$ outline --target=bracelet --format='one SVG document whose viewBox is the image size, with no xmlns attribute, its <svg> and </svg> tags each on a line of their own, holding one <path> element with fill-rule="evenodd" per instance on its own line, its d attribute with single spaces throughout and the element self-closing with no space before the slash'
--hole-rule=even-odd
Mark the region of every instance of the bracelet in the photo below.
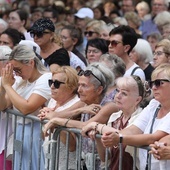
<svg viewBox="0 0 170 170">
<path fill-rule="evenodd" d="M 106 124 L 104 124 L 101 128 L 100 134 L 102 135 L 103 133 L 103 129 L 105 125 L 106 127 Z"/>
<path fill-rule="evenodd" d="M 94 126 L 94 131 L 97 132 L 97 128 L 99 124 L 100 123 L 96 123 L 95 128 Z"/>
<path fill-rule="evenodd" d="M 70 116 L 65 123 L 64 126 L 66 127 L 71 118 Z"/>
</svg>

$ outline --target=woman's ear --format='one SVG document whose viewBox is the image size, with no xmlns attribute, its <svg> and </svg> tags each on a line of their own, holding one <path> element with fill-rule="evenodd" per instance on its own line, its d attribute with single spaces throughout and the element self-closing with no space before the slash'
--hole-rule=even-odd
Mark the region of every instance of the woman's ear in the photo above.
<svg viewBox="0 0 170 170">
<path fill-rule="evenodd" d="M 137 105 L 141 102 L 143 98 L 141 97 L 143 96 L 138 96 L 136 101 L 137 103 Z"/>
<path fill-rule="evenodd" d="M 103 86 L 99 86 L 97 89 L 98 94 L 101 94 L 103 91 Z"/>
</svg>

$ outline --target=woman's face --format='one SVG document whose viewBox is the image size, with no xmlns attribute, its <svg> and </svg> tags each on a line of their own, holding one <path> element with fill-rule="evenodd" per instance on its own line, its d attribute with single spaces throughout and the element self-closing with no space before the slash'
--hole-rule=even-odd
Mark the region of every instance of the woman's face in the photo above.
<svg viewBox="0 0 170 170">
<path fill-rule="evenodd" d="M 88 46 L 87 52 L 86 56 L 87 56 L 88 63 L 90 64 L 94 62 L 98 62 L 100 58 L 101 54 L 102 56 L 102 51 L 94 47 L 90 46 Z"/>
<path fill-rule="evenodd" d="M 51 38 L 53 37 L 52 33 L 53 34 L 50 30 L 44 30 L 44 33 L 43 31 L 40 37 L 36 34 L 35 33 L 33 39 L 34 37 L 34 42 L 38 44 L 40 47 L 44 46 L 50 42 L 51 42 Z"/>
<path fill-rule="evenodd" d="M 136 63 L 137 65 L 138 63 L 139 56 L 137 52 L 133 49 L 130 53 L 129 55 L 130 59 Z"/>
<path fill-rule="evenodd" d="M 154 53 L 153 60 L 153 67 L 155 68 L 159 66 L 159 65 L 163 63 L 167 63 L 170 62 L 170 56 L 168 56 L 168 55 L 164 53 L 163 48 L 161 45 L 160 47 L 156 48 Z"/>
<path fill-rule="evenodd" d="M 135 110 L 139 102 L 138 99 L 139 101 L 139 94 L 137 90 L 133 90 L 135 89 L 131 87 L 122 86 L 122 87 L 117 86 L 117 92 L 115 96 L 115 99 L 114 100 L 119 109 L 123 111 L 124 112 L 129 112 L 133 113 Z"/>
<path fill-rule="evenodd" d="M 14 46 L 14 45 L 10 37 L 6 34 L 1 34 L 0 39 L 0 46 L 4 45 L 9 46 L 12 50 Z"/>
<path fill-rule="evenodd" d="M 86 31 L 84 33 L 88 41 L 89 40 L 96 38 L 100 38 L 100 37 L 99 33 L 95 31 L 92 27 L 88 27 L 90 28 L 86 28 Z"/>
<path fill-rule="evenodd" d="M 94 86 L 90 81 L 90 78 L 88 77 L 86 77 L 83 75 L 79 77 L 79 83 L 78 81 L 79 86 L 78 89 L 79 96 L 81 101 L 84 102 L 89 105 L 93 103 L 95 103 L 96 100 L 97 102 L 101 94 L 101 90 L 100 92 L 97 88 L 96 90 Z"/>
<path fill-rule="evenodd" d="M 17 12 L 13 11 L 15 12 L 11 12 L 9 15 L 9 17 L 8 24 L 9 22 L 9 27 L 12 28 L 19 30 L 20 30 L 21 26 L 22 28 L 24 24 L 23 20 L 22 22 Z"/>
<path fill-rule="evenodd" d="M 72 51 L 74 47 L 75 43 L 75 42 L 70 35 L 70 31 L 66 29 L 63 29 L 60 34 L 61 39 L 63 43 L 64 48 L 70 51 Z"/>
<path fill-rule="evenodd" d="M 23 80 L 27 80 L 31 79 L 33 75 L 32 74 L 34 66 L 34 61 L 32 60 L 28 61 L 30 62 L 26 64 L 24 64 L 20 62 L 15 60 L 11 60 L 10 62 L 13 66 L 14 73 L 18 76 L 20 76 Z"/>
<path fill-rule="evenodd" d="M 162 103 L 165 102 L 167 102 L 169 99 L 170 93 L 170 89 L 169 91 L 170 87 L 170 82 L 162 81 L 160 81 L 160 86 L 157 86 L 153 84 L 152 88 L 153 92 L 153 95 L 155 99 Z M 161 79 L 169 80 L 167 78 L 167 76 L 165 76 L 163 72 L 161 72 L 153 79 L 151 80 L 153 81 Z"/>
<path fill-rule="evenodd" d="M 102 17 L 101 12 L 98 8 L 96 8 L 93 10 L 94 14 L 94 19 L 100 19 Z"/>
<path fill-rule="evenodd" d="M 65 97 L 66 99 L 68 95 L 72 93 L 73 93 L 73 91 L 67 88 L 66 85 L 67 84 L 63 84 L 61 83 L 59 87 L 60 88 L 55 88 L 53 83 L 51 86 L 51 97 L 57 101 L 61 101 L 61 99 L 64 103 Z M 66 83 L 65 82 L 65 74 L 63 73 L 57 73 L 53 75 L 52 78 L 53 81 L 58 80 L 60 82 Z"/>
</svg>

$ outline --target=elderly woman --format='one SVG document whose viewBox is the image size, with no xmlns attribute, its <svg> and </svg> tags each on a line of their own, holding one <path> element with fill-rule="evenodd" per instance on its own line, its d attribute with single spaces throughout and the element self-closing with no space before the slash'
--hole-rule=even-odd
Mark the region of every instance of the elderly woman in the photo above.
<svg viewBox="0 0 170 170">
<path fill-rule="evenodd" d="M 150 44 L 146 40 L 139 38 L 137 41 L 137 43 L 133 49 L 130 53 L 129 55 L 133 62 L 134 61 L 138 66 L 139 64 L 140 68 L 144 71 L 145 75 L 146 81 L 150 81 L 151 80 L 151 76 L 152 72 L 154 69 L 150 62 L 154 61 L 153 60 L 153 56 L 152 51 Z"/>
<path fill-rule="evenodd" d="M 0 168 L 1 170 L 4 169 L 5 165 L 4 167 L 4 157 L 5 143 L 6 133 L 5 135 L 6 131 L 6 125 L 7 117 L 5 112 L 0 112 L 0 140 L 1 138 L 0 143 Z M 1 50 L 0 57 L 0 74 L 1 76 L 1 71 L 3 67 L 4 68 L 8 61 L 9 57 L 10 54 L 12 50 L 7 46 L 0 46 L 0 52 Z M 11 123 L 12 123 L 11 121 L 13 120 L 9 119 L 8 122 L 8 132 L 7 137 L 9 137 L 12 133 L 12 128 Z M 10 161 L 6 161 L 6 170 L 11 170 L 12 168 L 12 162 Z M 0 83 L 1 81 L 1 77 L 0 78 Z"/>
<path fill-rule="evenodd" d="M 87 70 L 83 71 L 83 70 L 79 72 L 79 83 L 78 91 L 80 98 L 81 101 L 86 103 L 86 105 L 95 104 L 100 104 L 106 92 L 109 85 L 113 82 L 114 78 L 113 74 L 110 69 L 109 69 L 104 65 L 100 63 L 93 63 L 87 67 Z M 83 107 L 82 109 L 81 107 L 81 113 L 84 113 L 81 116 L 81 121 L 72 120 L 70 119 L 54 118 L 52 119 L 45 125 L 44 134 L 47 135 L 47 130 L 54 127 L 58 125 L 69 127 L 74 127 L 79 128 L 81 129 L 84 123 L 82 123 L 87 121 L 93 116 L 95 112 L 97 113 L 100 109 L 100 107 L 95 107 L 95 109 L 93 109 L 93 112 L 87 112 L 87 108 Z M 84 138 L 83 141 L 83 159 L 85 159 L 86 163 L 88 162 L 90 153 L 92 152 L 92 144 L 89 140 Z M 73 112 L 69 116 L 73 116 L 77 114 L 77 111 Z M 97 162 L 97 167 L 98 165 L 99 159 L 95 162 Z M 88 166 L 88 164 L 85 165 Z"/>
<path fill-rule="evenodd" d="M 50 89 L 47 80 L 51 78 L 51 73 L 48 73 L 46 69 L 42 64 L 38 57 L 37 57 L 32 49 L 24 45 L 19 45 L 14 48 L 9 57 L 9 63 L 1 71 L 1 80 L 2 84 L 0 88 L 1 99 L 0 106 L 0 110 L 4 110 L 4 109 L 13 107 L 15 111 L 16 110 L 20 112 L 24 115 L 30 114 L 33 115 L 37 115 L 42 106 L 50 99 Z M 17 119 L 16 132 L 16 140 L 21 141 L 23 149 L 22 152 L 15 151 L 14 170 L 18 170 L 20 165 L 19 164 L 20 161 L 21 165 L 21 169 L 27 169 L 29 166 L 29 161 L 31 158 L 32 162 L 30 165 L 32 170 L 37 170 L 39 166 L 40 161 L 40 169 L 44 170 L 44 155 L 42 149 L 40 154 L 37 146 L 42 146 L 42 142 L 39 138 L 39 134 L 41 133 L 40 122 L 31 122 L 27 118 L 23 123 L 23 119 L 21 117 Z M 14 73 L 22 78 L 14 84 Z M 34 130 L 32 135 L 31 133 L 32 126 Z M 22 130 L 24 127 L 24 134 L 22 134 Z M 32 146 L 30 140 L 28 140 L 32 138 Z M 16 87 L 12 87 L 13 83 Z M 39 153 L 41 156 L 39 160 Z M 30 158 L 30 153 L 32 154 Z"/>
<path fill-rule="evenodd" d="M 170 134 L 170 120 L 169 122 L 170 116 L 169 112 L 170 110 L 170 104 L 169 100 L 170 92 L 169 90 L 170 86 L 170 64 L 162 64 L 153 71 L 152 76 L 152 81 L 150 82 L 150 86 L 153 91 L 154 99 L 152 99 L 147 107 L 141 112 L 139 116 L 132 125 L 118 132 L 115 132 L 115 129 L 105 126 L 102 130 L 103 134 L 101 140 L 105 147 L 111 147 L 118 144 L 120 140 L 124 145 L 141 146 L 145 145 L 149 145 L 159 140 L 165 136 Z M 142 170 L 148 167 L 148 158 L 149 158 L 147 150 L 139 149 L 140 170 Z M 151 170 L 159 170 L 159 160 L 157 160 L 152 157 L 151 160 Z M 166 169 L 168 169 L 170 165 L 170 161 L 167 161 Z M 89 130 L 89 128 L 86 128 L 85 132 Z"/>
<path fill-rule="evenodd" d="M 112 127 L 116 130 L 121 130 L 125 128 L 131 124 L 137 118 L 139 114 L 142 110 L 139 105 L 142 100 L 144 96 L 144 88 L 143 84 L 141 80 L 138 76 L 129 76 L 127 77 L 122 77 L 118 78 L 116 82 L 117 92 L 114 99 L 115 102 L 120 111 L 117 112 L 112 114 L 108 122 L 108 126 Z M 119 148 L 117 147 L 111 147 L 110 150 L 111 150 L 110 161 L 110 169 L 115 170 L 117 170 L 119 166 L 118 162 L 119 156 Z M 126 146 L 124 146 L 123 158 L 123 162 L 122 164 L 124 169 L 130 170 L 133 169 L 133 159 L 129 152 L 129 151 L 126 150 Z M 89 131 L 89 127 L 92 130 L 98 129 L 96 130 L 101 134 L 103 133 L 103 129 L 106 128 L 104 124 L 100 124 L 95 122 L 91 122 L 84 127 L 83 126 L 82 133 L 87 132 L 87 128 Z M 104 162 L 105 160 L 105 149 L 102 144 L 100 139 L 96 139 L 98 152 L 102 161 Z M 94 134 L 91 136 L 92 132 L 89 132 L 89 135 L 93 138 L 94 138 Z"/>
<path fill-rule="evenodd" d="M 170 40 L 166 39 L 164 39 L 159 42 L 157 44 L 155 48 L 153 60 L 153 67 L 155 68 L 159 66 L 160 64 L 165 63 L 170 63 L 170 47 L 169 49 L 170 45 Z"/>
</svg>

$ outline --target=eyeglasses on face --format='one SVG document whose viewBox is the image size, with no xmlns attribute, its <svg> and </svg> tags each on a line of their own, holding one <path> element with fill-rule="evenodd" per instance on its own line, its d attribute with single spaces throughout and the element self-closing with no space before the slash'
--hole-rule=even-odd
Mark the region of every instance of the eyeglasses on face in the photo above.
<svg viewBox="0 0 170 170">
<path fill-rule="evenodd" d="M 43 36 L 44 34 L 48 34 L 52 32 L 45 31 L 43 32 L 30 32 L 31 37 L 34 38 L 36 36 L 38 38 L 44 37 Z"/>
<path fill-rule="evenodd" d="M 93 54 L 96 53 L 102 52 L 98 49 L 93 49 L 95 50 L 87 50 L 87 52 L 88 54 L 93 53 Z"/>
<path fill-rule="evenodd" d="M 95 76 L 91 70 L 89 70 L 83 71 L 85 70 L 80 70 L 78 73 L 79 76 L 85 75 L 83 76 L 88 77 L 91 75 L 97 79 L 100 83 L 102 86 L 102 83 L 100 79 L 96 76 Z"/>
<path fill-rule="evenodd" d="M 160 55 L 165 54 L 170 55 L 168 53 L 161 51 L 156 51 L 152 54 L 155 56 L 162 56 Z"/>
<path fill-rule="evenodd" d="M 122 42 L 114 40 L 110 41 L 109 42 L 109 46 L 111 44 L 112 47 L 116 47 L 119 43 L 123 43 Z"/>
<path fill-rule="evenodd" d="M 85 31 L 84 34 L 86 37 L 87 35 L 91 37 L 94 33 L 98 33 L 97 32 L 91 31 Z"/>
<path fill-rule="evenodd" d="M 48 82 L 50 88 L 52 85 L 52 83 L 57 90 L 59 88 L 61 84 L 66 84 L 63 82 L 59 82 L 61 81 L 49 79 Z"/>
<path fill-rule="evenodd" d="M 161 86 L 163 83 L 164 82 L 170 82 L 170 80 L 166 79 L 157 79 L 153 81 L 149 81 L 148 84 L 149 82 L 149 87 L 152 88 L 153 86 L 153 85 L 157 88 Z"/>
</svg>

